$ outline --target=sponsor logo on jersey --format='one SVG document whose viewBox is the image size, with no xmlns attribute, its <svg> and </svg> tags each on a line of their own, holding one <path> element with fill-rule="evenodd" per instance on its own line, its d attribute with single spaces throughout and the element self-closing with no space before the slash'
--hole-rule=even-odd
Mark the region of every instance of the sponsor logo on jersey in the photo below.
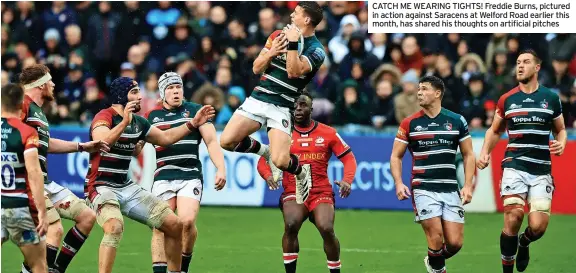
<svg viewBox="0 0 576 273">
<path fill-rule="evenodd" d="M 157 122 L 164 121 L 164 119 L 162 118 L 156 117 L 151 121 L 155 123 Z"/>
<path fill-rule="evenodd" d="M 175 115 L 175 113 L 171 113 L 173 112 L 169 113 L 165 115 L 166 117 Z"/>
<path fill-rule="evenodd" d="M 433 122 L 427 125 L 430 127 L 434 127 L 439 126 L 437 123 Z"/>
<path fill-rule="evenodd" d="M 416 131 L 424 131 L 428 129 L 425 127 L 423 127 L 419 125 L 414 128 Z"/>
<path fill-rule="evenodd" d="M 324 142 L 324 138 L 322 137 L 317 137 L 316 142 L 317 143 L 319 144 Z"/>
<path fill-rule="evenodd" d="M 522 101 L 524 102 L 531 103 L 535 101 L 529 98 L 526 99 Z"/>
<path fill-rule="evenodd" d="M 1 150 L 2 152 L 6 151 L 7 145 L 5 141 L 2 141 L 1 144 Z"/>
<path fill-rule="evenodd" d="M 299 154 L 297 155 L 300 161 L 301 160 L 322 160 L 326 159 L 326 154 L 324 153 L 302 153 L 304 154 Z"/>
<path fill-rule="evenodd" d="M 518 109 L 522 107 L 522 105 L 517 105 L 513 103 L 514 104 L 511 104 L 509 108 L 510 110 L 514 109 Z"/>
</svg>

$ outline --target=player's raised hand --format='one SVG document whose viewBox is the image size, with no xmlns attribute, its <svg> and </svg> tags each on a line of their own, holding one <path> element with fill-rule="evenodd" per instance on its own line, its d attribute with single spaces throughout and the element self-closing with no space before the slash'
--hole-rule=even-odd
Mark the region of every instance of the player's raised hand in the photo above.
<svg viewBox="0 0 576 273">
<path fill-rule="evenodd" d="M 226 183 L 226 176 L 224 171 L 218 170 L 215 177 L 215 189 L 218 191 L 222 190 L 224 187 Z"/>
<path fill-rule="evenodd" d="M 136 105 L 140 102 L 136 101 L 129 101 L 124 108 L 124 117 L 123 117 L 129 124 L 132 120 L 132 115 L 136 108 Z"/>
<path fill-rule="evenodd" d="M 275 190 L 279 189 L 279 185 L 278 183 L 274 181 L 273 176 L 270 176 L 265 179 L 265 180 L 270 190 Z"/>
<path fill-rule="evenodd" d="M 299 40 L 300 36 L 300 31 L 296 26 L 289 24 L 283 30 L 284 33 L 286 33 L 286 37 L 288 41 L 296 42 Z"/>
<path fill-rule="evenodd" d="M 489 165 L 490 159 L 490 155 L 488 154 L 481 154 L 478 158 L 477 163 L 476 161 L 477 168 L 481 170 L 485 168 Z"/>
<path fill-rule="evenodd" d="M 287 49 L 288 41 L 286 37 L 285 33 L 281 32 L 272 42 L 271 48 L 269 50 L 269 54 L 274 57 L 278 56 L 287 52 Z"/>
<path fill-rule="evenodd" d="M 335 181 L 334 183 L 340 187 L 339 193 L 341 198 L 346 198 L 350 195 L 351 191 L 351 186 L 349 183 L 342 181 Z"/>
<path fill-rule="evenodd" d="M 100 152 L 107 152 L 111 151 L 109 145 L 105 142 L 101 140 L 96 140 L 98 141 L 91 141 L 78 144 L 82 147 L 82 151 L 85 151 L 89 153 Z"/>
<path fill-rule="evenodd" d="M 551 154 L 559 156 L 563 154 L 565 147 L 565 146 L 563 143 L 559 142 L 556 140 L 552 140 L 550 143 L 550 152 Z"/>
<path fill-rule="evenodd" d="M 407 186 L 402 183 L 397 183 L 396 186 L 396 195 L 398 199 L 399 200 L 403 200 L 408 199 L 410 195 L 411 195 L 410 190 Z"/>
<path fill-rule="evenodd" d="M 215 117 L 215 110 L 213 106 L 209 105 L 205 105 L 197 112 L 195 116 L 191 121 L 192 125 L 196 128 L 197 128 L 204 124 L 209 120 Z"/>
<path fill-rule="evenodd" d="M 472 187 L 470 186 L 464 186 L 461 191 L 461 197 L 464 205 L 465 205 L 471 202 L 473 193 L 472 191 Z"/>
</svg>

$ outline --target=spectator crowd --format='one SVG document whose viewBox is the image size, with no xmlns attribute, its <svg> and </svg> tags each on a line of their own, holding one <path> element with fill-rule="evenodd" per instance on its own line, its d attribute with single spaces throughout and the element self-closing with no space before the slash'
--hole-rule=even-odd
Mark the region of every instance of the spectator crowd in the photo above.
<svg viewBox="0 0 576 273">
<path fill-rule="evenodd" d="M 185 98 L 203 104 L 212 104 L 217 110 L 216 124 L 226 124 L 235 109 L 250 95 L 260 76 L 252 74 L 252 64 L 272 32 L 290 23 L 290 14 L 298 2 L 269 1 L 213 2 L 135 2 L 60 2 L 1 2 L 2 7 L 2 86 L 16 80 L 21 69 L 36 63 L 46 64 L 50 69 L 56 88 L 54 101 L 46 106 L 50 122 L 54 124 L 76 123 L 87 124 L 102 107 L 106 97 L 108 84 L 117 76 L 131 76 L 139 82 L 143 94 L 142 113 L 154 107 L 159 98 L 157 80 L 164 71 L 174 71 L 183 77 Z M 472 128 L 484 128 L 490 125 L 498 98 L 516 85 L 514 70 L 518 51 L 528 48 L 535 49 L 543 60 L 539 81 L 559 94 L 567 127 L 576 127 L 576 34 L 441 34 L 435 33 L 413 34 L 369 34 L 366 2 L 319 2 L 324 9 L 324 19 L 317 28 L 316 35 L 325 46 L 328 58 L 306 89 L 315 97 L 313 118 L 332 125 L 358 124 L 379 128 L 396 125 L 404 118 L 419 110 L 416 95 L 419 77 L 433 74 L 443 79 L 446 86 L 443 106 L 464 116 Z"/>
</svg>

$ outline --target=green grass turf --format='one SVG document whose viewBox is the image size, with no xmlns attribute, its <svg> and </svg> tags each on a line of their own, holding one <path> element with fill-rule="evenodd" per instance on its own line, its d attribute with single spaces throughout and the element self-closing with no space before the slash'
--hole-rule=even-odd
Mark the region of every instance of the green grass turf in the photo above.
<svg viewBox="0 0 576 273">
<path fill-rule="evenodd" d="M 256 272 L 283 272 L 281 241 L 283 230 L 282 216 L 278 209 L 211 207 L 202 207 L 198 221 L 199 235 L 192 262 L 191 272 L 207 273 Z M 426 272 L 422 261 L 426 253 L 426 241 L 420 226 L 413 223 L 413 214 L 408 212 L 364 211 L 342 210 L 336 213 L 336 233 L 341 243 L 342 272 L 367 273 L 399 273 Z M 501 273 L 499 238 L 503 217 L 498 214 L 475 214 L 469 213 L 466 220 L 464 249 L 447 263 L 448 272 L 483 273 Z M 532 261 L 526 272 L 535 273 L 547 273 L 576 272 L 576 237 L 574 233 L 576 226 L 576 216 L 554 215 L 545 237 L 531 246 Z M 152 272 L 150 253 L 150 230 L 145 226 L 127 219 L 125 232 L 113 272 Z M 328 272 L 321 239 L 316 229 L 310 222 L 306 222 L 300 233 L 300 254 L 298 262 L 298 272 L 307 273 Z M 102 234 L 100 227 L 96 227 L 70 267 L 68 273 L 97 273 L 98 249 Z M 8 241 L 2 249 L 1 272 L 18 272 L 22 254 Z M 71 226 L 71 222 L 65 221 L 66 230 Z"/>
</svg>

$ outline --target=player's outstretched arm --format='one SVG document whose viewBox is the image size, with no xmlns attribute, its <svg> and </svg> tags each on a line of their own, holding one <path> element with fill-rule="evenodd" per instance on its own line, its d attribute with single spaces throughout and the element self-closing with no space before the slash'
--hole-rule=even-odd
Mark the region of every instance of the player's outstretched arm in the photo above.
<svg viewBox="0 0 576 273">
<path fill-rule="evenodd" d="M 107 143 L 101 140 L 81 143 L 68 141 L 52 138 L 50 138 L 49 143 L 49 148 L 48 153 L 68 153 L 81 152 L 85 151 L 90 153 L 98 151 L 103 152 L 108 152 L 110 149 Z"/>
<path fill-rule="evenodd" d="M 48 227 L 47 213 L 46 210 L 44 194 L 44 180 L 39 161 L 37 148 L 28 148 L 24 153 L 25 166 L 27 173 L 28 181 L 34 202 L 38 212 L 38 218 L 39 222 L 38 224 L 37 231 L 39 234 L 41 236 L 45 235 Z"/>
<path fill-rule="evenodd" d="M 163 131 L 154 126 L 151 127 L 149 132 L 146 137 L 146 141 L 153 144 L 161 146 L 168 146 L 173 144 L 182 139 L 191 132 L 197 130 L 201 126 L 205 124 L 209 120 L 215 117 L 215 111 L 212 105 L 205 105 L 197 112 L 194 118 L 183 124 L 177 127 L 173 128 Z"/>
<path fill-rule="evenodd" d="M 407 148 L 407 142 L 398 138 L 396 138 L 394 142 L 390 160 L 391 173 L 395 182 L 396 194 L 399 200 L 408 199 L 410 195 L 410 191 L 408 187 L 403 183 L 402 178 L 402 160 L 404 156 L 405 152 Z"/>
<path fill-rule="evenodd" d="M 215 179 L 215 188 L 218 190 L 222 189 L 226 183 L 226 173 L 224 157 L 221 147 L 217 138 L 217 134 L 214 125 L 210 123 L 207 123 L 202 126 L 201 125 L 199 129 L 208 151 L 210 157 L 213 163 L 216 167 L 217 171 Z"/>
<path fill-rule="evenodd" d="M 459 143 L 461 153 L 463 157 L 464 164 L 465 182 L 464 186 L 461 193 L 464 204 L 471 202 L 472 197 L 473 179 L 476 168 L 476 161 L 471 138 L 467 138 Z"/>
<path fill-rule="evenodd" d="M 300 32 L 296 26 L 289 25 L 284 28 L 288 42 L 288 52 L 286 55 L 286 68 L 289 78 L 297 78 L 303 75 L 312 71 L 312 64 L 308 61 L 310 57 L 309 56 L 307 61 L 305 57 L 299 56 L 298 49 L 298 45 L 300 37 Z"/>
<path fill-rule="evenodd" d="M 561 113 L 558 117 L 553 120 L 553 126 L 552 131 L 555 139 L 550 146 L 550 152 L 555 155 L 559 156 L 563 154 L 565 146 L 566 146 L 567 138 L 567 132 L 565 126 L 564 120 L 562 115 Z"/>
</svg>

